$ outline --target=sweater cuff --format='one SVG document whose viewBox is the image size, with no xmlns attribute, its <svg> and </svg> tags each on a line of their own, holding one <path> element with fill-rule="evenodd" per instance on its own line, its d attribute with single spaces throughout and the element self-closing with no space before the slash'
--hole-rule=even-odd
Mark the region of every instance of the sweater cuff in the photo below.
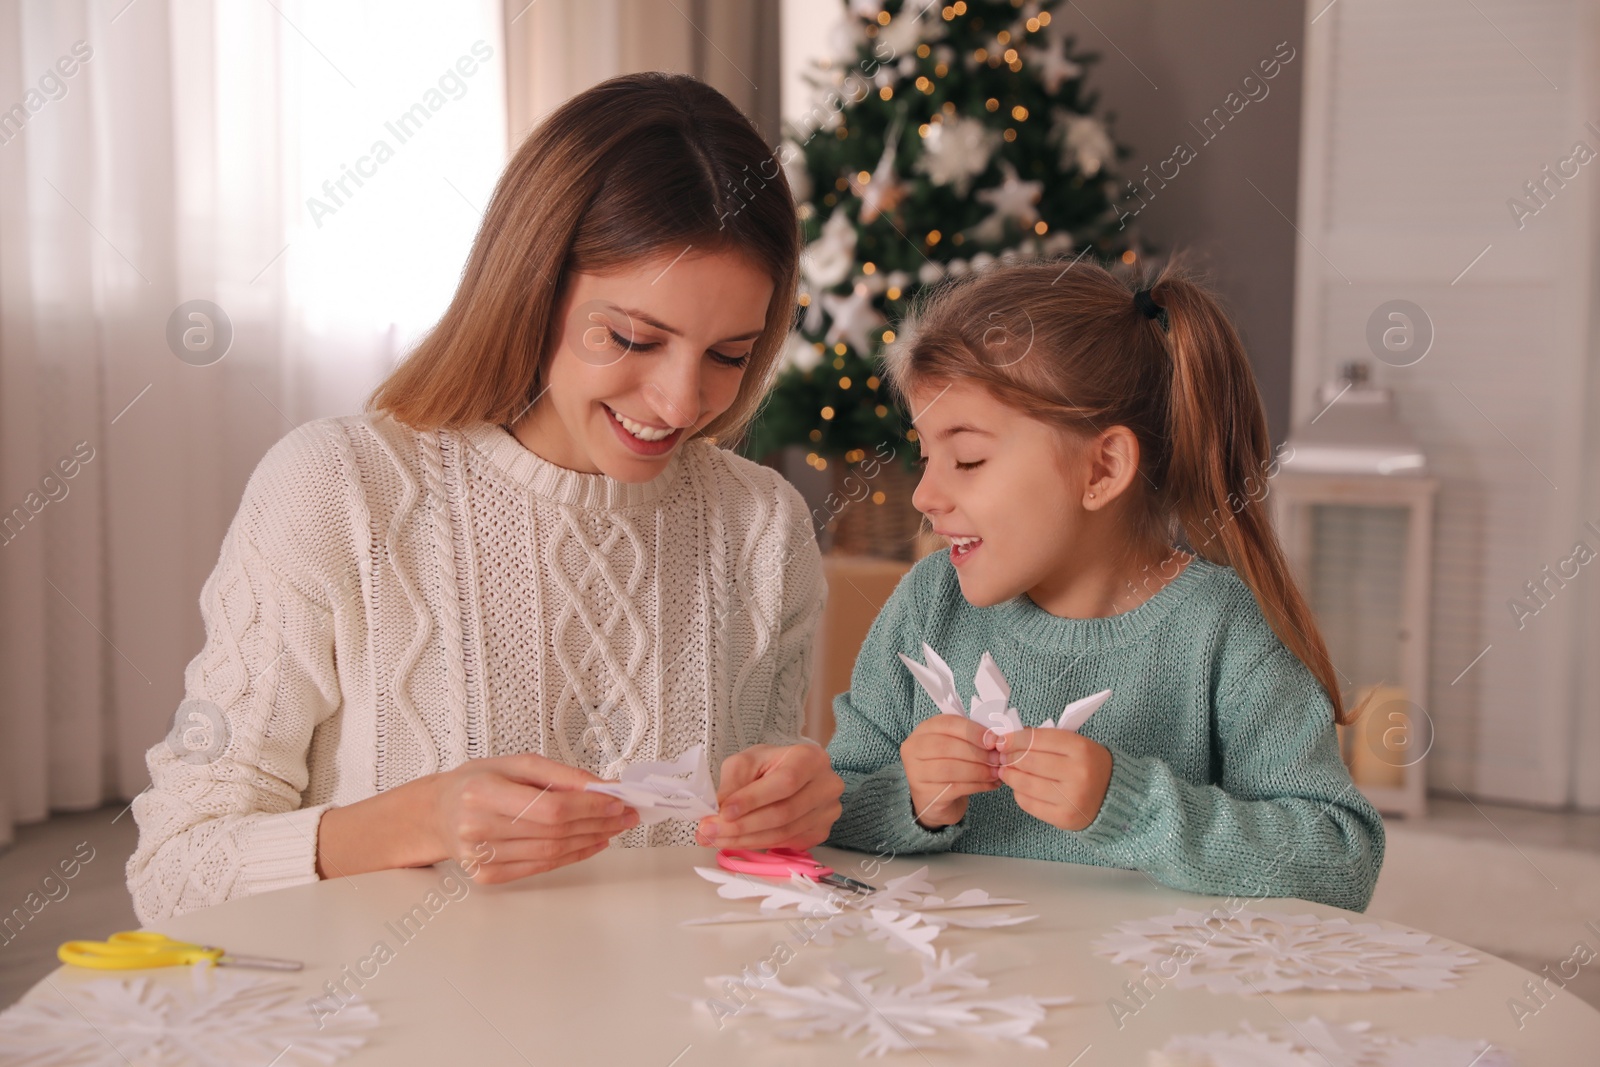
<svg viewBox="0 0 1600 1067">
<path fill-rule="evenodd" d="M 251 819 L 239 836 L 243 855 L 239 879 L 245 894 L 252 895 L 319 881 L 316 862 L 318 829 L 322 815 L 331 805 L 325 804 L 277 814 L 264 814 Z"/>
<path fill-rule="evenodd" d="M 918 823 L 903 765 L 895 762 L 860 780 L 849 789 L 844 799 L 844 813 L 836 823 L 829 842 L 839 847 L 878 850 L 888 847 L 897 855 L 948 851 L 966 829 L 966 818 L 937 830 L 929 830 Z"/>
<path fill-rule="evenodd" d="M 1077 834 L 1080 839 L 1093 845 L 1109 845 L 1130 832 L 1146 809 L 1150 774 L 1149 762 L 1143 757 L 1134 756 L 1111 748 L 1113 767 L 1106 795 L 1094 820 Z"/>
</svg>

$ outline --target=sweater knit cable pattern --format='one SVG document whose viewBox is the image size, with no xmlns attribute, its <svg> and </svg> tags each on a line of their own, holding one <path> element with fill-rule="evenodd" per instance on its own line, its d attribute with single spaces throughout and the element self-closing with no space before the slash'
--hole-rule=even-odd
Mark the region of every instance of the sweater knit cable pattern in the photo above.
<svg viewBox="0 0 1600 1067">
<path fill-rule="evenodd" d="M 723 758 L 753 743 L 795 743 L 825 589 L 809 514 L 799 494 L 776 473 L 701 440 L 686 442 L 650 482 L 625 483 L 548 464 L 496 425 L 422 434 L 379 414 L 308 422 L 277 443 L 255 470 L 200 600 L 207 642 L 186 669 L 181 723 L 209 720 L 224 743 L 199 752 L 163 740 L 146 755 L 153 784 L 132 805 L 141 836 L 127 869 L 136 912 L 147 923 L 228 899 L 315 880 L 317 824 L 323 812 L 478 757 L 533 752 L 613 778 L 632 761 L 673 758 L 703 742 L 715 773 Z M 622 845 L 693 843 L 693 824 L 669 822 L 626 832 Z"/>
</svg>

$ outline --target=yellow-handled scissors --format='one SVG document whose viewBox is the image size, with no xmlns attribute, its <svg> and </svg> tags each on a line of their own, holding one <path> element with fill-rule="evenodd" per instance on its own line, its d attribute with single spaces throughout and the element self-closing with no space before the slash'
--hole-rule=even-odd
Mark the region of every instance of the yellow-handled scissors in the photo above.
<svg viewBox="0 0 1600 1067">
<path fill-rule="evenodd" d="M 136 969 L 194 964 L 206 959 L 215 965 L 289 971 L 299 971 L 304 965 L 298 961 L 227 954 L 222 948 L 177 941 L 153 931 L 124 931 L 112 934 L 106 941 L 69 941 L 58 947 L 58 959 L 67 964 L 98 969 Z"/>
</svg>

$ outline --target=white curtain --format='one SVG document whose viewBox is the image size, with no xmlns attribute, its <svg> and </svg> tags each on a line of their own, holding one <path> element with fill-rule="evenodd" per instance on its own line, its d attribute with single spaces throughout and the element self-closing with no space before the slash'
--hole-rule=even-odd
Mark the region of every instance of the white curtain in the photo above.
<svg viewBox="0 0 1600 1067">
<path fill-rule="evenodd" d="M 182 669 L 203 644 L 198 597 L 250 471 L 267 448 L 297 423 L 351 411 L 445 306 L 505 156 L 507 123 L 502 6 L 495 0 L 320 4 L 310 0 L 0 0 L 0 843 L 10 839 L 13 824 L 133 796 L 148 783 L 142 753 L 167 733 L 182 695 Z"/>
</svg>

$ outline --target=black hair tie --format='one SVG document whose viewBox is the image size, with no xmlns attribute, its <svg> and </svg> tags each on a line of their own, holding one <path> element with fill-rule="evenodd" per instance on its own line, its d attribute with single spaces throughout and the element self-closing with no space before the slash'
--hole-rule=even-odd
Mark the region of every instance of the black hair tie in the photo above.
<svg viewBox="0 0 1600 1067">
<path fill-rule="evenodd" d="M 1134 306 L 1148 319 L 1154 319 L 1158 321 L 1164 332 L 1168 329 L 1168 318 L 1165 309 L 1154 301 L 1149 288 L 1137 290 L 1133 296 Z"/>
</svg>

